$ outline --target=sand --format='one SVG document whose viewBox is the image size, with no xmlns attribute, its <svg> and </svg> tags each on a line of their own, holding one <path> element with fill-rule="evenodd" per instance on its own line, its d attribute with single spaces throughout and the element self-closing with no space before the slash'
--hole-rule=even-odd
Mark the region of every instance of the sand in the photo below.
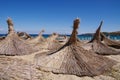
<svg viewBox="0 0 120 80">
<path fill-rule="evenodd" d="M 118 61 L 118 64 L 114 66 L 113 65 L 113 69 L 112 72 L 110 72 L 106 74 L 101 75 L 93 77 L 83 76 L 85 77 L 79 77 L 75 75 L 59 74 L 55 74 L 51 72 L 47 72 L 37 69 L 34 63 L 34 56 L 39 53 L 41 52 L 45 52 L 48 50 L 42 50 L 44 51 L 40 51 L 29 55 L 19 56 L 0 56 L 0 80 L 120 80 L 120 55 L 115 55 L 105 56 L 112 59 Z"/>
<path fill-rule="evenodd" d="M 120 80 L 120 55 L 113 55 L 105 56 L 118 62 L 118 64 L 113 66 L 112 70 L 110 70 L 112 71 L 105 74 L 97 76 L 91 77 L 86 76 L 80 77 L 75 75 L 59 74 L 55 74 L 51 72 L 46 72 L 38 69 L 35 64 L 34 61 L 34 57 L 35 55 L 40 53 L 42 52 L 46 52 L 49 50 L 43 50 L 36 52 L 32 54 L 21 56 L 6 56 L 0 55 L 0 80 Z M 85 43 L 88 41 L 83 42 Z M 88 49 L 87 46 L 86 49 Z"/>
</svg>

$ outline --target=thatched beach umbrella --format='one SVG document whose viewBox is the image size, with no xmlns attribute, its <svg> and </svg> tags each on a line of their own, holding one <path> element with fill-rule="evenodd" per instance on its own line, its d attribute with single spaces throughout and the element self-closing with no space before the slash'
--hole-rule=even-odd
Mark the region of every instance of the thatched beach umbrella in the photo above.
<svg viewBox="0 0 120 80">
<path fill-rule="evenodd" d="M 39 35 L 37 37 L 26 40 L 29 44 L 35 45 L 40 43 L 44 41 L 45 41 L 45 39 L 42 35 L 42 33 L 45 31 L 43 30 L 41 31 L 40 31 Z"/>
<path fill-rule="evenodd" d="M 35 38 L 33 38 L 26 40 L 26 42 L 33 46 L 37 49 L 40 50 L 44 50 L 42 49 L 46 50 L 50 50 L 55 49 L 61 45 L 58 41 L 55 40 L 57 36 L 57 34 L 53 34 L 49 37 L 48 38 L 44 38 L 41 34 L 41 32 L 43 32 L 42 30 L 39 35 Z"/>
<path fill-rule="evenodd" d="M 41 43 L 37 45 L 39 46 L 43 49 L 51 50 L 55 50 L 62 46 L 63 45 L 59 43 L 56 39 L 59 35 L 57 33 L 53 33 L 53 34 L 49 36 L 49 37 L 45 39 L 46 40 Z"/>
<path fill-rule="evenodd" d="M 6 38 L 5 37 L 5 36 L 1 37 L 0 36 L 0 41 Z"/>
<path fill-rule="evenodd" d="M 36 55 L 35 58 L 36 65 L 37 65 L 39 69 L 46 71 L 50 71 L 54 73 L 69 74 L 80 76 L 92 76 L 99 75 L 103 73 L 107 70 L 111 68 L 116 62 L 114 62 L 114 61 L 102 56 L 96 54 L 92 51 L 88 51 L 82 48 L 80 44 L 81 44 L 77 39 L 77 33 L 78 33 L 77 31 L 79 23 L 79 19 L 75 19 L 74 21 L 73 30 L 72 34 L 68 42 L 62 47 L 55 51 L 51 52 L 49 52 L 42 54 L 41 53 Z"/>
<path fill-rule="evenodd" d="M 26 42 L 19 38 L 17 34 L 15 32 L 12 21 L 10 18 L 7 20 L 8 28 L 8 35 L 5 37 L 6 38 L 1 41 L 0 42 L 0 55 L 24 55 L 32 53 L 36 51 L 36 49 L 35 49 L 30 45 L 26 43 Z"/>
<path fill-rule="evenodd" d="M 23 39 L 26 40 L 32 38 L 30 35 L 25 32 L 17 32 L 18 36 Z"/>
<path fill-rule="evenodd" d="M 31 45 L 32 45 L 37 49 L 42 50 L 40 49 L 48 50 L 52 50 L 55 49 L 53 50 L 57 49 L 61 44 L 55 39 L 58 37 L 58 34 L 54 33 L 47 38 L 45 38 L 42 36 L 42 32 L 43 34 L 44 30 L 42 30 L 37 37 L 26 40 L 26 42 L 30 44 Z"/>
<path fill-rule="evenodd" d="M 98 54 L 105 55 L 113 55 L 120 54 L 120 50 L 115 49 L 110 47 L 105 44 L 104 45 L 101 41 L 100 31 L 103 21 L 101 21 L 100 25 L 96 31 L 96 32 L 93 37 L 93 39 L 89 42 L 87 43 L 88 47 L 89 45 L 91 49 Z"/>
<path fill-rule="evenodd" d="M 103 33 L 99 33 L 101 34 L 101 38 L 104 43 L 109 46 L 115 48 L 120 49 L 120 42 L 114 40 L 108 39 Z"/>
</svg>

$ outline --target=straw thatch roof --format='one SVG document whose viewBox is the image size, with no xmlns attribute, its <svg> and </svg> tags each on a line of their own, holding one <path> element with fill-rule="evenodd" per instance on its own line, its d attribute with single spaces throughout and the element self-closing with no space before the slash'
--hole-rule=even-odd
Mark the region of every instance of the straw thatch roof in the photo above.
<svg viewBox="0 0 120 80">
<path fill-rule="evenodd" d="M 30 35 L 25 32 L 17 32 L 18 36 L 23 39 L 25 40 L 28 39 L 32 38 Z"/>
<path fill-rule="evenodd" d="M 45 41 L 45 39 L 42 35 L 42 33 L 45 31 L 43 30 L 41 31 L 40 31 L 39 35 L 37 37 L 26 40 L 27 42 L 33 45 L 39 44 L 40 43 L 44 41 Z"/>
<path fill-rule="evenodd" d="M 54 33 L 47 38 L 45 38 L 42 36 L 42 32 L 43 34 L 44 30 L 42 30 L 37 37 L 26 40 L 26 42 L 30 44 L 31 45 L 32 45 L 37 49 L 42 50 L 40 49 L 44 50 L 42 49 L 49 50 L 53 50 L 54 49 L 55 50 L 62 45 L 55 39 L 58 37 L 58 34 Z"/>
<path fill-rule="evenodd" d="M 99 75 L 103 73 L 107 70 L 111 68 L 116 62 L 114 62 L 114 61 L 102 56 L 96 54 L 92 51 L 88 51 L 82 48 L 80 44 L 82 43 L 77 40 L 77 33 L 78 33 L 77 31 L 79 23 L 79 19 L 77 19 L 74 21 L 74 25 L 73 29 L 74 28 L 71 36 L 68 42 L 62 47 L 55 51 L 47 52 L 42 54 L 42 53 L 36 55 L 35 58 L 35 62 L 39 69 L 46 71 L 50 71 L 54 73 L 69 74 L 80 76 L 92 76 Z"/>
<path fill-rule="evenodd" d="M 36 49 L 35 49 L 24 41 L 18 37 L 18 36 L 15 32 L 12 21 L 10 18 L 7 20 L 8 28 L 8 35 L 5 37 L 6 38 L 1 41 L 0 42 L 0 55 L 23 55 L 32 53 L 36 51 Z"/>
<path fill-rule="evenodd" d="M 6 38 L 5 37 L 5 36 L 1 37 L 0 36 L 0 41 Z"/>
<path fill-rule="evenodd" d="M 63 45 L 59 43 L 56 39 L 59 35 L 57 33 L 53 33 L 53 34 L 49 36 L 49 37 L 45 39 L 46 40 L 37 45 L 38 46 L 43 49 L 51 50 L 55 50 L 62 46 Z"/>
<path fill-rule="evenodd" d="M 102 33 L 101 34 L 101 38 L 104 43 L 109 46 L 115 48 L 120 49 L 120 42 L 118 41 L 113 40 L 109 39 Z"/>
<path fill-rule="evenodd" d="M 93 39 L 87 44 L 91 44 L 88 46 L 90 46 L 92 50 L 96 52 L 97 54 L 108 55 L 113 55 L 120 54 L 120 50 L 115 49 L 110 47 L 105 44 L 104 45 L 101 41 L 100 30 L 103 22 L 101 21 L 100 25 L 96 31 L 96 32 L 93 37 Z"/>
</svg>

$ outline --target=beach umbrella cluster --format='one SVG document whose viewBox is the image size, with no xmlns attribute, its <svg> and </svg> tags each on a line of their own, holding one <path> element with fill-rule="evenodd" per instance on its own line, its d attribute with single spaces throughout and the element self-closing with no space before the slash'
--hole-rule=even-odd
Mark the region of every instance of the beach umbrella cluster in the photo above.
<svg viewBox="0 0 120 80">
<path fill-rule="evenodd" d="M 120 54 L 119 49 L 116 49 L 112 48 L 105 44 L 100 41 L 103 39 L 103 38 L 100 33 L 100 29 L 102 25 L 103 22 L 101 22 L 99 27 L 96 32 L 92 40 L 85 44 L 77 38 L 78 31 L 77 31 L 79 27 L 80 21 L 78 18 L 73 21 L 73 29 L 72 33 L 70 37 L 65 44 L 60 44 L 60 42 L 55 39 L 60 36 L 58 35 L 60 34 L 54 33 L 50 36 L 48 38 L 44 38 L 41 34 L 45 31 L 41 31 L 37 37 L 31 37 L 29 34 L 25 33 L 17 34 L 14 29 L 12 20 L 10 18 L 7 20 L 8 28 L 8 35 L 4 38 L 0 40 L 0 55 L 9 55 L 9 56 L 25 55 L 33 53 L 44 49 L 49 51 L 47 51 L 42 53 L 42 52 L 39 53 L 34 56 L 34 62 L 37 68 L 42 69 L 40 70 L 48 71 L 59 74 L 68 74 L 80 76 L 94 76 L 102 74 L 111 69 L 113 65 L 115 65 L 117 62 L 108 58 L 103 56 L 104 55 L 97 55 L 100 54 Z M 89 45 L 91 49 L 89 50 L 86 49 L 82 46 L 84 45 Z M 22 36 L 22 39 L 20 35 L 24 35 Z M 27 37 L 23 37 L 24 36 L 28 36 Z"/>
<path fill-rule="evenodd" d="M 73 74 L 79 76 L 94 76 L 99 75 L 110 69 L 112 66 L 116 64 L 116 62 L 112 60 L 107 58 L 100 55 L 98 55 L 93 51 L 85 50 L 85 49 L 81 47 L 81 42 L 77 40 L 77 36 L 78 32 L 77 33 L 78 26 L 80 22 L 79 19 L 75 19 L 74 22 L 73 26 L 73 30 L 69 40 L 67 43 L 57 50 L 52 52 L 47 52 L 43 54 L 40 54 L 42 53 L 36 55 L 35 58 L 35 63 L 40 70 L 49 71 L 53 72 L 54 73 L 69 74 Z"/>
<path fill-rule="evenodd" d="M 106 45 L 107 44 L 107 42 L 105 42 L 106 44 L 104 44 L 103 42 L 101 42 L 101 39 L 103 39 L 103 41 L 106 41 L 105 39 L 103 39 L 103 35 L 101 36 L 100 30 L 103 23 L 103 22 L 102 20 L 98 28 L 96 31 L 93 37 L 93 39 L 87 43 L 86 45 L 83 45 L 84 48 L 87 48 L 89 45 L 90 49 L 92 49 L 96 53 L 101 55 L 117 55 L 117 54 L 120 54 L 120 49 L 116 49 L 108 46 L 108 45 Z M 118 43 L 114 44 L 115 45 L 117 44 L 117 45 L 119 45 Z M 113 42 L 111 42 L 112 44 Z M 110 42 L 110 39 L 109 42 Z M 108 40 L 108 39 L 107 39 Z"/>
<path fill-rule="evenodd" d="M 59 43 L 56 39 L 59 35 L 60 34 L 54 33 L 53 34 L 49 36 L 43 44 L 46 45 L 44 47 L 49 50 L 56 50 L 62 46 L 63 45 Z"/>
<path fill-rule="evenodd" d="M 37 37 L 26 40 L 26 42 L 32 45 L 36 48 L 40 50 L 44 50 L 42 49 L 47 50 L 55 50 L 59 48 L 60 46 L 61 48 L 61 44 L 55 39 L 59 36 L 57 33 L 54 33 L 47 38 L 46 39 L 42 36 L 42 32 L 44 31 L 41 31 Z"/>
</svg>

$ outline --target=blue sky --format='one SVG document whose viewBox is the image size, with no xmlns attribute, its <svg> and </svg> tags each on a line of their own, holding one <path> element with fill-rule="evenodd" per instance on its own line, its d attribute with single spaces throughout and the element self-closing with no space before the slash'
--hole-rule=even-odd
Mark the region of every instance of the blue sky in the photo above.
<svg viewBox="0 0 120 80">
<path fill-rule="evenodd" d="M 99 25 L 101 20 L 105 21 L 104 22 L 102 27 L 102 31 L 109 31 L 107 32 L 114 31 L 120 31 L 120 0 L 0 0 L 0 33 L 6 33 L 8 29 L 7 30 L 7 25 L 6 21 L 8 17 L 11 17 L 14 23 L 15 30 L 18 31 L 24 31 L 30 33 L 39 33 L 43 28 L 45 31 L 45 33 L 51 33 L 56 32 L 64 34 L 70 34 L 72 30 L 73 20 L 77 17 L 79 17 L 81 21 L 79 30 L 79 34 L 84 33 L 86 33 L 95 32 L 95 31 Z"/>
</svg>

